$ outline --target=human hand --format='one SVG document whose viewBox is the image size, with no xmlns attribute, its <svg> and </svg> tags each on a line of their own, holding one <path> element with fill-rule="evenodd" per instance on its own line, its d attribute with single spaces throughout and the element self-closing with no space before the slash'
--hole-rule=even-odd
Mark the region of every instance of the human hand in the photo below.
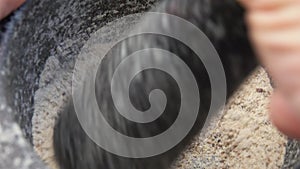
<svg viewBox="0 0 300 169">
<path fill-rule="evenodd" d="M 276 88 L 270 103 L 270 116 L 273 123 L 277 126 L 279 130 L 291 137 L 300 139 L 300 0 L 239 0 L 246 9 L 246 19 L 248 26 L 251 39 L 261 62 L 270 74 L 275 82 Z"/>
</svg>

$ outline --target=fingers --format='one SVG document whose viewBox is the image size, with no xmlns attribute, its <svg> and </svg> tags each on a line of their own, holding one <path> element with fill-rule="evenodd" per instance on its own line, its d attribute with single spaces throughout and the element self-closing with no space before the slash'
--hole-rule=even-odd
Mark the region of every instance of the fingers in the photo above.
<svg viewBox="0 0 300 169">
<path fill-rule="evenodd" d="M 292 51 L 299 50 L 300 48 L 300 20 L 299 20 L 295 23 L 298 23 L 299 25 L 293 27 L 282 29 L 273 29 L 267 30 L 267 31 L 255 28 L 253 29 L 252 30 L 251 36 L 254 43 L 262 48 L 263 48 L 267 50 L 273 50 L 285 52 L 286 51 Z"/>
<path fill-rule="evenodd" d="M 267 29 L 279 29 L 286 28 L 289 26 L 299 26 L 299 23 L 294 21 L 299 21 L 300 19 L 300 5 L 299 1 L 294 4 L 290 5 L 287 5 L 280 8 L 277 8 L 273 10 L 249 10 L 247 16 L 247 21 L 249 25 L 252 29 L 262 29 L 260 30 Z"/>
<path fill-rule="evenodd" d="M 273 78 L 275 83 L 279 90 L 286 92 L 285 94 L 289 95 L 294 94 L 296 90 L 300 90 L 300 0 L 295 0 L 242 0 L 241 2 L 247 7 L 247 21 L 249 29 L 249 33 L 258 55 L 261 62 L 268 70 Z"/>
<path fill-rule="evenodd" d="M 25 0 L 0 0 L 0 19 L 2 19 L 14 10 L 18 8 L 21 4 L 25 2 Z"/>
<path fill-rule="evenodd" d="M 276 52 L 281 51 L 292 51 L 299 50 L 300 44 L 300 1 L 295 3 L 287 6 L 284 6 L 275 10 L 257 10 L 251 11 L 250 9 L 247 13 L 247 21 L 252 39 L 255 45 L 266 50 L 272 51 L 276 50 Z"/>
<path fill-rule="evenodd" d="M 270 117 L 272 122 L 280 131 L 284 133 L 291 138 L 300 139 L 300 114 L 291 109 L 291 107 L 285 97 L 282 93 L 276 92 L 273 96 L 271 100 L 270 107 Z"/>
<path fill-rule="evenodd" d="M 239 0 L 242 5 L 249 10 L 266 10 L 273 9 L 294 3 L 298 1 L 299 0 Z"/>
<path fill-rule="evenodd" d="M 250 36 L 257 53 L 261 62 L 266 68 L 272 77 L 276 87 L 276 91 L 271 99 L 270 108 L 270 117 L 272 121 L 277 127 L 281 131 L 290 137 L 300 139 L 300 0 L 239 0 L 246 9 L 246 20 L 248 24 Z"/>
</svg>

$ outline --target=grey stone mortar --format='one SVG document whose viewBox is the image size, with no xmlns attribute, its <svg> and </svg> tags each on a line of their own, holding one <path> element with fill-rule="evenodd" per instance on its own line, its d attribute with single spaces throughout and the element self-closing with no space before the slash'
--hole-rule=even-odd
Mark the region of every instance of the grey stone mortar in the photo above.
<svg viewBox="0 0 300 169">
<path fill-rule="evenodd" d="M 281 167 L 284 169 L 299 169 L 300 167 L 300 141 L 290 139 L 288 142 L 286 149 L 285 159 L 284 161 L 284 165 Z"/>
<path fill-rule="evenodd" d="M 139 0 L 129 1 L 115 0 L 108 3 L 103 0 L 90 2 L 92 0 L 86 0 L 82 2 L 74 0 L 45 1 L 33 0 L 29 0 L 20 10 L 0 24 L 0 28 L 3 33 L 0 34 L 1 42 L 0 69 L 1 67 L 0 92 L 0 169 L 48 169 L 32 149 L 32 125 L 31 121 L 33 113 L 33 100 L 35 92 L 39 86 L 39 77 L 44 68 L 45 63 L 48 58 L 55 55 L 59 60 L 60 65 L 63 65 L 66 69 L 73 66 L 72 62 L 91 33 L 92 33 L 107 23 L 122 16 L 147 10 L 155 4 L 155 0 Z M 89 5 L 89 11 L 83 10 L 83 5 Z M 68 9 L 56 10 L 54 9 L 69 7 Z M 64 43 L 69 40 L 77 43 Z M 92 12 L 96 17 L 90 18 Z M 67 26 L 70 29 L 60 29 Z M 80 22 L 85 19 L 89 22 Z M 81 18 L 74 21 L 73 18 Z M 65 50 L 62 51 L 63 46 Z"/>
<path fill-rule="evenodd" d="M 79 52 L 85 40 L 89 39 L 89 35 L 100 27 L 116 18 L 127 14 L 140 12 L 146 10 L 156 2 L 153 0 L 148 0 L 130 1 L 126 2 L 118 0 L 112 1 L 115 3 L 102 3 L 98 1 L 91 5 L 89 11 L 81 11 L 81 5 L 85 5 L 85 3 L 78 3 L 74 0 L 46 1 L 30 0 L 10 19 L 6 19 L 6 27 L 0 26 L 1 32 L 6 31 L 6 33 L 0 35 L 2 39 L 0 63 L 1 63 L 0 82 L 0 169 L 47 169 L 44 165 L 33 151 L 30 144 L 32 140 L 31 135 L 31 121 L 33 110 L 33 99 L 35 91 L 38 89 L 39 80 L 39 76 L 43 69 L 46 61 L 49 57 L 54 55 L 58 57 L 60 64 L 64 66 L 73 66 L 64 63 L 72 63 L 75 54 Z M 300 157 L 300 142 L 290 140 L 287 146 L 287 151 L 283 168 L 294 168 Z M 60 13 L 51 13 L 53 8 L 61 8 L 62 3 L 70 4 L 71 8 L 67 10 L 61 10 Z M 79 43 L 70 44 L 67 48 L 68 50 L 61 50 L 67 38 Z M 79 22 L 74 22 L 73 17 L 84 19 L 90 21 L 86 23 Z M 61 28 L 67 26 L 71 28 L 65 32 L 61 32 Z M 33 68 L 28 71 L 28 65 L 37 65 Z M 91 13 L 95 13 L 98 17 L 89 17 Z M 12 68 L 11 72 L 4 68 Z M 6 58 L 7 55 L 13 56 L 10 58 Z M 45 17 L 44 13 L 50 13 Z"/>
</svg>

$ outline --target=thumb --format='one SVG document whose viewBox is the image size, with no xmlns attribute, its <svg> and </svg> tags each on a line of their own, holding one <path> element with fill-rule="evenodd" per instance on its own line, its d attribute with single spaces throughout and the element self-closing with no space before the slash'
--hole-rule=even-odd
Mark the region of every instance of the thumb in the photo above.
<svg viewBox="0 0 300 169">
<path fill-rule="evenodd" d="M 273 95 L 271 100 L 270 107 L 270 116 L 271 120 L 276 127 L 283 133 L 292 138 L 300 139 L 300 113 L 293 110 L 286 99 L 285 98 L 283 94 L 278 91 L 276 91 Z"/>
<path fill-rule="evenodd" d="M 24 0 L 0 0 L 0 19 L 2 19 L 8 15 L 10 13 L 16 9 L 22 4 L 26 1 Z"/>
</svg>

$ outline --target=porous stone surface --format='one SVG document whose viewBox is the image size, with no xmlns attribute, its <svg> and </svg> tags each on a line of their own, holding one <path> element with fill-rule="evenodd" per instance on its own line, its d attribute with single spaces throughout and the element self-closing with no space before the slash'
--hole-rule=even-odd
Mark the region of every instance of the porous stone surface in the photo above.
<svg viewBox="0 0 300 169">
<path fill-rule="evenodd" d="M 287 140 L 287 139 L 276 130 L 271 124 L 268 118 L 268 100 L 272 91 L 268 78 L 263 69 L 259 69 L 247 80 L 231 99 L 225 109 L 216 125 L 211 129 L 206 138 L 200 137 L 196 137 L 192 143 L 173 166 L 174 169 L 225 168 L 255 168 L 282 168 Z M 52 142 L 53 128 L 57 114 L 62 107 L 70 90 L 72 73 L 70 70 L 63 73 L 58 65 L 58 61 L 54 57 L 50 57 L 42 74 L 40 84 L 40 88 L 37 92 L 35 98 L 36 102 L 35 115 L 33 120 L 34 142 L 35 149 L 42 158 L 52 169 L 56 169 L 57 167 L 54 157 Z M 51 81 L 51 77 L 58 77 L 50 83 L 44 83 L 47 81 Z"/>
<path fill-rule="evenodd" d="M 207 169 L 222 168 L 247 168 L 260 169 L 265 168 L 274 169 L 282 168 L 287 140 L 283 135 L 282 135 L 273 127 L 268 118 L 268 103 L 270 95 L 272 91 L 269 80 L 263 69 L 259 69 L 246 81 L 230 100 L 225 109 L 224 113 L 214 129 L 210 131 L 207 138 L 205 138 L 202 142 L 203 138 L 196 138 L 192 144 L 187 149 L 175 164 L 176 167 L 182 169 L 198 169 L 203 168 Z"/>
<path fill-rule="evenodd" d="M 36 91 L 35 99 L 35 103 L 34 114 L 32 121 L 33 129 L 32 127 L 33 135 L 33 141 L 34 149 L 47 164 L 52 168 L 57 168 L 54 156 L 53 145 L 53 132 L 54 126 L 58 113 L 68 99 L 67 97 L 70 93 L 70 89 L 71 83 L 70 79 L 72 79 L 72 73 L 67 71 L 63 71 L 60 66 L 58 60 L 54 57 L 50 57 L 47 61 L 45 68 L 41 75 L 39 90 Z"/>
</svg>

